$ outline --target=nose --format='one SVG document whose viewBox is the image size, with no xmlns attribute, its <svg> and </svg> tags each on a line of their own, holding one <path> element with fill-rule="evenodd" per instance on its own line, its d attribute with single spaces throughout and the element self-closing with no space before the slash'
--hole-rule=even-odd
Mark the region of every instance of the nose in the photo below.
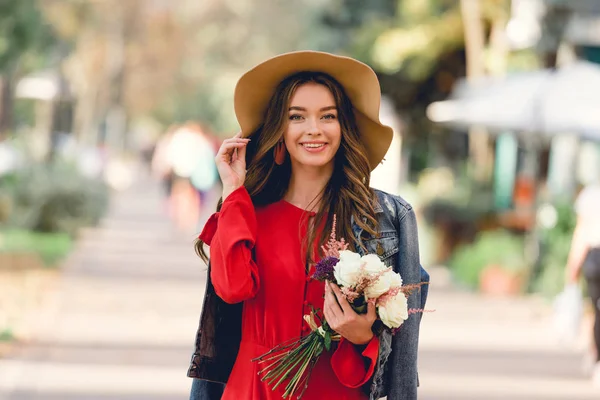
<svg viewBox="0 0 600 400">
<path fill-rule="evenodd" d="M 320 131 L 318 125 L 318 121 L 317 121 L 314 119 L 309 119 L 306 133 L 310 135 L 316 135 L 320 134 Z"/>
</svg>

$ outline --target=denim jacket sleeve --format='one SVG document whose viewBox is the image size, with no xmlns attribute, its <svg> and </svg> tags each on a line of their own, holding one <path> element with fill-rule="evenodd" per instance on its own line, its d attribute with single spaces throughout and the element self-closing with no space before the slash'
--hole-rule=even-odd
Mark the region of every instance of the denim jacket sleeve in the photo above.
<svg viewBox="0 0 600 400">
<path fill-rule="evenodd" d="M 394 336 L 389 330 L 380 331 L 380 353 L 373 379 L 368 391 L 370 400 L 374 400 L 386 397 L 389 400 L 412 400 L 417 399 L 417 388 L 418 384 L 417 363 L 419 330 L 422 314 L 418 313 L 409 316 Z M 376 190 L 379 203 L 377 209 L 381 236 L 377 238 L 370 238 L 367 250 L 371 251 L 378 246 L 376 242 L 380 242 L 383 249 L 395 271 L 401 275 L 405 284 L 416 284 L 429 282 L 429 276 L 420 264 L 416 218 L 413 208 L 400 197 Z M 412 309 L 424 309 L 426 300 L 428 286 L 424 285 L 421 289 L 413 292 L 408 299 L 408 307 Z M 357 229 L 356 236 L 360 238 L 360 233 Z"/>
<path fill-rule="evenodd" d="M 418 313 L 410 316 L 392 338 L 392 350 L 388 362 L 388 400 L 408 400 L 417 399 L 417 389 L 418 383 L 417 362 L 419 331 L 422 313 Z M 416 218 L 413 209 L 409 208 L 405 213 L 399 215 L 398 227 L 399 251 L 397 262 L 397 266 L 405 284 L 416 284 L 428 279 L 427 273 L 422 268 L 420 264 Z M 417 290 L 408 297 L 408 309 L 423 309 L 427 294 L 425 290 Z"/>
</svg>

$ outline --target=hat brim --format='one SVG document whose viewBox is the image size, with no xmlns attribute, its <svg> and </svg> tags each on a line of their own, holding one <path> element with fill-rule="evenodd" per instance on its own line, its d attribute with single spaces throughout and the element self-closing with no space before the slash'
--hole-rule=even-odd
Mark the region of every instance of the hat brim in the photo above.
<svg viewBox="0 0 600 400">
<path fill-rule="evenodd" d="M 274 57 L 258 65 L 247 72 L 240 78 L 236 86 L 234 96 L 234 107 L 237 119 L 244 137 L 249 136 L 261 125 L 269 102 L 280 82 L 291 75 L 300 72 L 322 72 L 331 76 L 341 84 L 353 105 L 355 118 L 360 132 L 360 136 L 366 150 L 366 154 L 372 171 L 382 161 L 391 143 L 393 135 L 392 128 L 382 124 L 379 119 L 379 113 L 381 97 L 381 91 L 378 79 L 373 70 L 365 64 L 351 58 L 315 51 L 300 51 L 284 54 Z"/>
</svg>

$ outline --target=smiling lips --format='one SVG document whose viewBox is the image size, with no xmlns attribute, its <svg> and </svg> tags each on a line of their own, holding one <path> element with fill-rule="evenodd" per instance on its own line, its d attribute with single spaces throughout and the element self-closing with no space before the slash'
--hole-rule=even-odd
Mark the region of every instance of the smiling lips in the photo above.
<svg viewBox="0 0 600 400">
<path fill-rule="evenodd" d="M 320 142 L 308 142 L 304 143 L 301 143 L 302 147 L 306 150 L 310 152 L 319 152 L 323 150 L 327 144 L 328 143 Z"/>
</svg>

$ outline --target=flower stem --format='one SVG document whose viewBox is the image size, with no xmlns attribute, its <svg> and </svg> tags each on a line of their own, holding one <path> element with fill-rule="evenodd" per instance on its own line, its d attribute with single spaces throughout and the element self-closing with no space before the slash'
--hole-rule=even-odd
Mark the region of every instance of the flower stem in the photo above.
<svg viewBox="0 0 600 400">
<path fill-rule="evenodd" d="M 292 373 L 294 368 L 298 365 L 300 365 L 300 370 L 299 371 L 303 370 L 303 366 L 310 360 L 310 351 L 309 351 L 302 354 L 301 355 L 292 365 L 279 376 L 273 378 L 273 381 L 278 378 L 280 378 L 273 387 L 273 391 Z M 300 372 L 296 372 L 292 380 L 296 379 Z"/>
<path fill-rule="evenodd" d="M 286 392 L 284 393 L 284 397 L 291 396 L 295 393 L 298 387 L 300 382 L 304 380 L 303 378 L 307 369 L 309 375 L 322 351 L 323 347 L 323 344 L 321 340 L 319 340 L 314 342 L 314 343 L 307 355 L 307 362 L 303 363 L 299 370 L 294 377 L 288 384 L 286 387 Z"/>
<path fill-rule="evenodd" d="M 265 368 L 265 370 L 261 371 L 263 373 L 271 367 L 275 367 L 264 376 L 263 381 L 268 380 L 279 375 L 280 372 L 289 368 L 291 369 L 290 364 L 299 356 L 303 354 L 303 350 L 307 344 L 302 344 L 297 348 L 290 352 L 286 354 L 282 361 L 278 363 L 274 363 L 269 367 Z"/>
<path fill-rule="evenodd" d="M 294 338 L 287 341 L 276 346 L 266 353 L 256 358 L 251 360 L 252 362 L 259 361 L 265 357 L 266 356 L 274 353 L 283 351 L 288 348 L 293 347 L 306 340 L 307 337 L 305 337 L 298 339 L 299 338 Z"/>
</svg>

